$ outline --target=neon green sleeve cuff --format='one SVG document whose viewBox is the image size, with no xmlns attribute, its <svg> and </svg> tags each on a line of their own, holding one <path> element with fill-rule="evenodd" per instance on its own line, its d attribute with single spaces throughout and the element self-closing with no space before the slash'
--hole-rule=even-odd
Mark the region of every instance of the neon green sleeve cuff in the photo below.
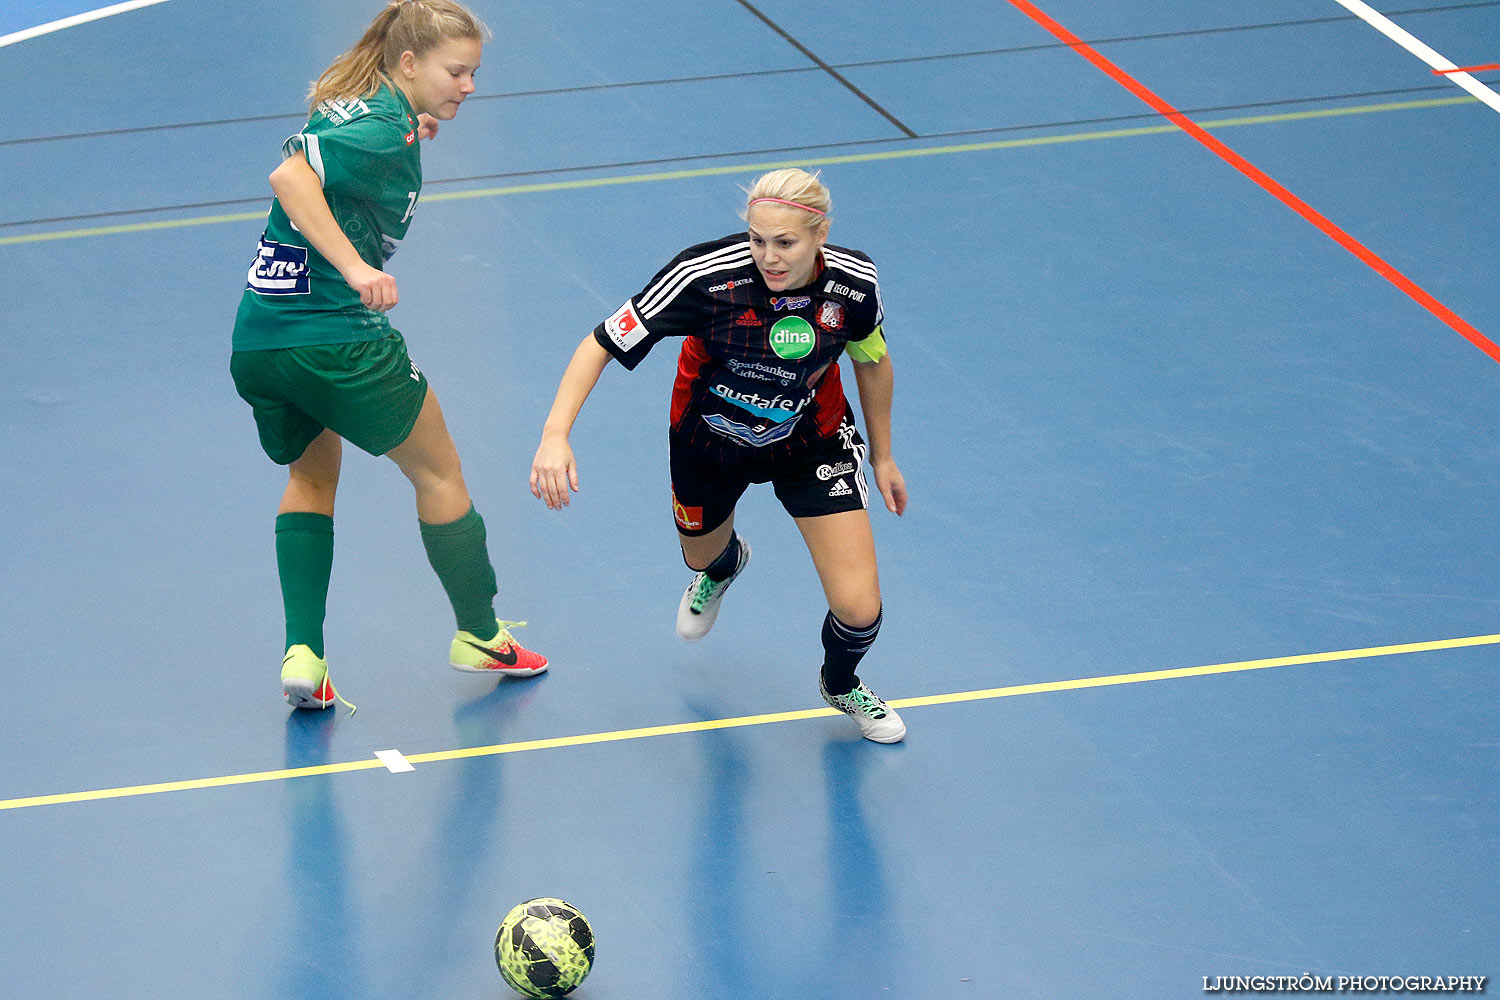
<svg viewBox="0 0 1500 1000">
<path fill-rule="evenodd" d="M 846 343 L 846 350 L 850 357 L 857 362 L 868 363 L 877 363 L 889 352 L 883 336 L 882 327 L 876 327 L 867 337 L 860 341 Z"/>
</svg>

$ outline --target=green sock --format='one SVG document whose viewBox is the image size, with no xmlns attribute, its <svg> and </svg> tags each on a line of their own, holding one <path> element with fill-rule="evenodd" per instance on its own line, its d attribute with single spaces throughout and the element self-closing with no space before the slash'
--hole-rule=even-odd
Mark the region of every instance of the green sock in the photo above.
<svg viewBox="0 0 1500 1000">
<path fill-rule="evenodd" d="M 276 517 L 276 555 L 285 611 L 287 647 L 304 643 L 320 658 L 325 656 L 323 629 L 333 555 L 333 519 L 327 515 L 305 512 L 289 512 Z"/>
<path fill-rule="evenodd" d="M 422 539 L 431 565 L 438 576 L 450 600 L 459 629 L 469 632 L 484 641 L 498 634 L 493 603 L 497 590 L 496 576 L 487 552 L 485 524 L 472 505 L 467 514 L 453 522 L 435 525 L 419 522 Z"/>
</svg>

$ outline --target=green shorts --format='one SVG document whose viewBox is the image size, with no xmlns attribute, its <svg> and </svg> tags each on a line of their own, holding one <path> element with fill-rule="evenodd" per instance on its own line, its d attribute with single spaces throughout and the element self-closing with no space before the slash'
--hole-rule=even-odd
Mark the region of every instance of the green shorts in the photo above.
<svg viewBox="0 0 1500 1000">
<path fill-rule="evenodd" d="M 394 331 L 384 338 L 367 341 L 232 353 L 230 367 L 238 393 L 252 407 L 262 447 L 273 461 L 284 466 L 296 460 L 326 427 L 371 455 L 383 455 L 408 438 L 427 395 L 428 380 L 409 358 L 403 337 Z"/>
</svg>

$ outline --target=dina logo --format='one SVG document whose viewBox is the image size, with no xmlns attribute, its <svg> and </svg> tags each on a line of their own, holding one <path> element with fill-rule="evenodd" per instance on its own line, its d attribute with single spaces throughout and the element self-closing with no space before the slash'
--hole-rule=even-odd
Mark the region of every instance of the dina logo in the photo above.
<svg viewBox="0 0 1500 1000">
<path fill-rule="evenodd" d="M 799 317 L 792 316 L 778 320 L 770 329 L 769 342 L 772 350 L 779 357 L 786 360 L 797 360 L 805 357 L 811 353 L 816 343 L 816 337 L 812 327 L 807 321 Z"/>
</svg>

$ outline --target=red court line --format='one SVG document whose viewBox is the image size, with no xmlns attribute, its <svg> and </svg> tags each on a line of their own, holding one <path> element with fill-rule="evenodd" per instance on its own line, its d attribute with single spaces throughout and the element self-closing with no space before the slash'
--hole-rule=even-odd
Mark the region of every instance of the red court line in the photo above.
<svg viewBox="0 0 1500 1000">
<path fill-rule="evenodd" d="M 1028 0 L 1008 0 L 1011 4 L 1141 100 L 1286 205 L 1402 291 L 1494 360 L 1500 363 L 1500 347 L 1418 285 L 1232 149 L 1080 39 Z"/>
<path fill-rule="evenodd" d="M 1435 69 L 1431 71 L 1435 75 L 1444 75 L 1456 73 L 1479 72 L 1500 69 L 1500 63 L 1491 63 L 1489 64 L 1478 65 L 1463 67 L 1458 67 L 1451 69 Z"/>
</svg>

